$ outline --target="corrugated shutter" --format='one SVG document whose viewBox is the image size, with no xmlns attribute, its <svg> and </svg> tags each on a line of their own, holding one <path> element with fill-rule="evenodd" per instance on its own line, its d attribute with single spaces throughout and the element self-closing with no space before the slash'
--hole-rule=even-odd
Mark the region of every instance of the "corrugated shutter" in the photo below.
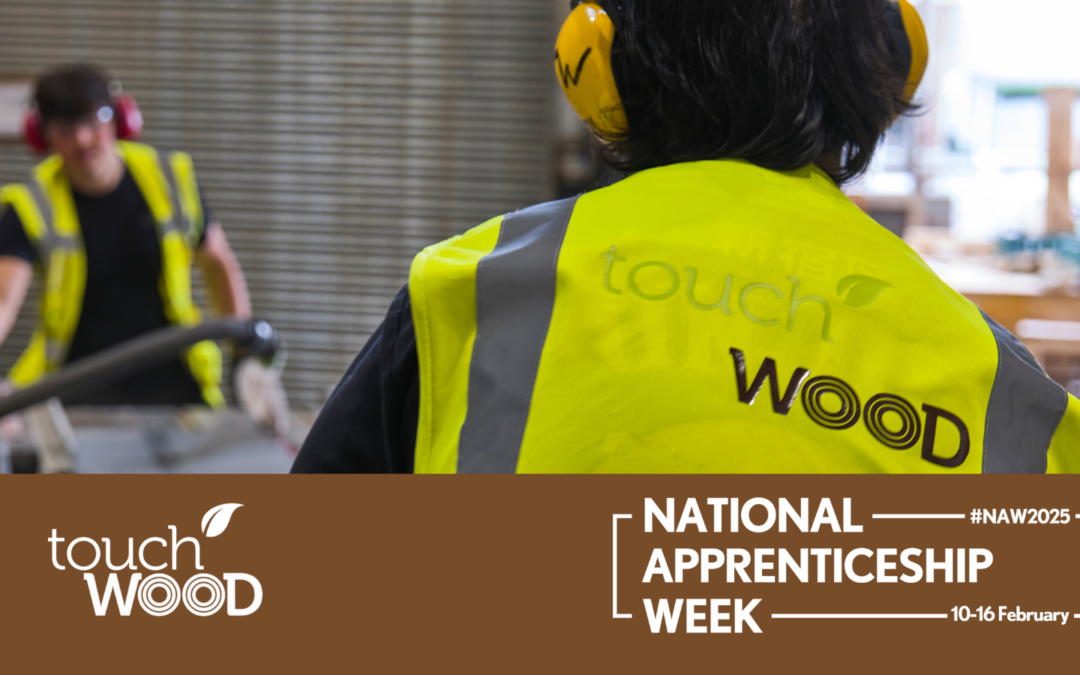
<svg viewBox="0 0 1080 675">
<path fill-rule="evenodd" d="M 319 405 L 383 316 L 391 298 L 406 281 L 409 261 L 418 250 L 496 215 L 549 198 L 552 147 L 550 59 L 553 5 L 549 0 L 341 1 L 9 0 L 0 7 L 0 71 L 34 74 L 51 65 L 77 60 L 95 62 L 109 69 L 139 101 L 148 123 L 143 140 L 161 149 L 184 149 L 193 155 L 200 182 L 240 258 L 250 284 L 255 310 L 279 327 L 290 348 L 285 382 L 295 405 Z M 17 144 L 0 144 L 0 181 L 21 180 L 34 161 Z M 24 311 L 16 332 L 0 352 L 0 366 L 6 371 L 27 339 L 36 306 Z"/>
</svg>

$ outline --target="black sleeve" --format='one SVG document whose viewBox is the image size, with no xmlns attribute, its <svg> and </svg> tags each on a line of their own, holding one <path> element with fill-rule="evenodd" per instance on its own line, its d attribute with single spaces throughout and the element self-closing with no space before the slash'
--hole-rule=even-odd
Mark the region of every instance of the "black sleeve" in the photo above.
<svg viewBox="0 0 1080 675">
<path fill-rule="evenodd" d="M 207 231 L 210 225 L 215 222 L 216 217 L 209 207 L 204 193 L 200 185 L 199 192 L 203 215 L 203 227 L 198 241 L 194 248 L 201 248 L 205 241 Z"/>
<path fill-rule="evenodd" d="M 383 323 L 371 337 L 345 374 L 318 417 L 292 467 L 292 473 L 412 473 L 419 408 L 419 368 L 409 294 L 407 285 L 396 296 Z"/>
<path fill-rule="evenodd" d="M 0 256 L 13 256 L 34 264 L 36 258 L 36 253 L 30 241 L 14 208 L 7 207 L 0 216 Z"/>
</svg>

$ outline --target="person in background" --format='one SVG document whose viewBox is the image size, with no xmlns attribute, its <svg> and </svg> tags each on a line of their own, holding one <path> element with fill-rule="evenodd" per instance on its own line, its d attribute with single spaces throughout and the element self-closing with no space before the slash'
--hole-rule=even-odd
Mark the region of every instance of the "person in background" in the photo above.
<svg viewBox="0 0 1080 675">
<path fill-rule="evenodd" d="M 42 276 L 42 303 L 38 325 L 30 344 L 7 376 L 11 387 L 24 388 L 57 369 L 146 333 L 171 325 L 189 326 L 200 322 L 200 313 L 192 299 L 190 269 L 193 260 L 202 270 L 213 309 L 220 315 L 249 319 L 251 311 L 244 275 L 222 229 L 202 196 L 189 155 L 181 152 L 159 153 L 149 146 L 117 138 L 136 135 L 142 120 L 130 97 L 114 95 L 115 85 L 103 71 L 91 65 L 70 65 L 51 70 L 37 81 L 32 114 L 27 121 L 28 142 L 52 153 L 35 167 L 26 183 L 4 186 L 0 192 L 0 203 L 7 206 L 0 217 L 0 342 L 7 338 L 23 304 L 36 268 Z M 179 405 L 204 403 L 218 408 L 226 403 L 221 390 L 221 353 L 213 342 L 201 342 L 160 367 L 132 375 L 81 399 L 62 399 L 65 404 L 124 405 Z"/>
<path fill-rule="evenodd" d="M 389 313 L 330 397 L 293 466 L 293 472 L 992 473 L 1080 472 L 1080 403 L 1050 379 L 1017 339 L 940 280 L 909 247 L 854 206 L 839 187 L 866 170 L 882 136 L 897 117 L 908 112 L 927 61 L 927 41 L 920 18 L 908 0 L 736 0 L 674 3 L 663 0 L 576 0 L 556 44 L 555 67 L 565 95 L 596 136 L 605 162 L 629 176 L 609 187 L 501 216 L 420 253 Z"/>
</svg>

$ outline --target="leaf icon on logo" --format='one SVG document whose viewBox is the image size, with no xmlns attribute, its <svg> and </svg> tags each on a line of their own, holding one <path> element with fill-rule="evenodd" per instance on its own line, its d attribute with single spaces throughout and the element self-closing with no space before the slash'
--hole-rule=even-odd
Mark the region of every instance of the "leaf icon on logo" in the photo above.
<svg viewBox="0 0 1080 675">
<path fill-rule="evenodd" d="M 201 527 L 203 533 L 208 537 L 215 537 L 221 534 L 226 529 L 235 510 L 244 505 L 241 504 L 230 503 L 221 505 L 211 508 L 203 517 Z"/>
<path fill-rule="evenodd" d="M 896 286 L 875 278 L 861 275 L 850 275 L 841 280 L 837 287 L 837 294 L 843 297 L 846 290 L 851 289 L 844 301 L 845 304 L 854 307 L 864 307 L 875 301 L 884 289 L 896 288 Z"/>
</svg>

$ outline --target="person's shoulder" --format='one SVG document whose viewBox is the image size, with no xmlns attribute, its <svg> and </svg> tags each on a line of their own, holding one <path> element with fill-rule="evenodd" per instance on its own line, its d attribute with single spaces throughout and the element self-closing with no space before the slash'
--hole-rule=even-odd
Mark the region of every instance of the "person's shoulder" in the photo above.
<svg viewBox="0 0 1080 675">
<path fill-rule="evenodd" d="M 0 257 L 15 257 L 33 263 L 36 259 L 36 252 L 16 208 L 9 204 L 0 204 Z"/>
<path fill-rule="evenodd" d="M 180 149 L 168 148 L 161 148 L 145 143 L 134 141 L 118 141 L 117 143 L 122 155 L 128 158 L 147 158 L 158 162 L 174 164 L 179 161 L 187 164 L 191 164 L 191 157 L 189 153 Z"/>
<path fill-rule="evenodd" d="M 136 141 L 126 140 L 118 140 L 117 145 L 121 155 L 136 155 L 156 157 L 160 154 L 158 148 L 152 145 Z"/>
<path fill-rule="evenodd" d="M 565 224 L 580 196 L 540 203 L 492 218 L 460 234 L 424 248 L 414 259 L 413 273 L 419 272 L 433 260 L 463 260 L 478 259 L 491 252 L 499 242 L 519 235 L 548 223 Z"/>
<path fill-rule="evenodd" d="M 503 225 L 509 221 L 513 222 L 516 228 L 532 229 L 550 223 L 558 223 L 568 220 L 576 203 L 585 195 L 577 195 L 570 197 L 541 203 L 507 214 L 504 218 Z"/>
<path fill-rule="evenodd" d="M 453 270 L 465 271 L 474 270 L 479 260 L 493 250 L 498 240 L 499 228 L 504 216 L 496 216 L 481 224 L 453 237 L 426 247 L 415 256 L 410 267 L 409 285 L 413 293 L 418 293 L 428 280 L 444 277 L 448 273 L 455 277 Z"/>
<path fill-rule="evenodd" d="M 0 229 L 6 229 L 14 227 L 22 230 L 21 220 L 16 209 L 11 203 L 0 202 Z"/>
<path fill-rule="evenodd" d="M 449 238 L 424 248 L 419 255 L 424 257 L 435 255 L 444 250 L 461 246 L 475 246 L 480 242 L 484 242 L 489 239 L 497 238 L 499 228 L 505 215 L 499 215 L 469 229 L 463 233 Z"/>
</svg>

